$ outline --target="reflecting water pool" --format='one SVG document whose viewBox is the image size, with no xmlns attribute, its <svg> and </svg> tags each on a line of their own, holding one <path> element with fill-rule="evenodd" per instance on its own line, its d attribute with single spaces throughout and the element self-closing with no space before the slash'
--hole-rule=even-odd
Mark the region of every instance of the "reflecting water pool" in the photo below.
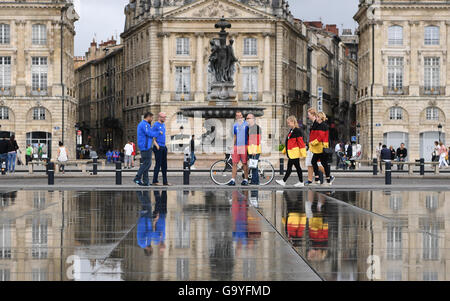
<svg viewBox="0 0 450 301">
<path fill-rule="evenodd" d="M 449 192 L 383 191 L 316 192 L 312 190 L 296 191 L 234 191 L 228 190 L 206 191 L 148 191 L 128 192 L 22 191 L 0 191 L 0 281 L 30 280 L 41 281 L 98 280 L 318 280 L 342 281 L 415 280 L 450 280 L 450 268 L 447 268 L 449 235 Z"/>
</svg>

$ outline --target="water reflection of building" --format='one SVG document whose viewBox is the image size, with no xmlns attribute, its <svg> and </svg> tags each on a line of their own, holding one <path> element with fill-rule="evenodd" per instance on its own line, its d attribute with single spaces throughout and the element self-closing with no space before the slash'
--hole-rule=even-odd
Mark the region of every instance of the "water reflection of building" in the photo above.
<svg viewBox="0 0 450 301">
<path fill-rule="evenodd" d="M 329 230 L 328 243 L 326 256 L 313 258 L 308 257 L 313 242 L 309 233 L 310 229 L 307 223 L 309 216 L 316 216 L 314 209 L 315 203 L 321 201 L 316 194 L 313 198 L 306 192 L 290 192 L 283 195 L 284 232 L 296 248 L 322 276 L 329 280 L 404 280 L 446 280 L 450 277 L 447 266 L 448 254 L 445 243 L 449 238 L 446 229 L 449 227 L 445 217 L 450 213 L 446 200 L 450 192 L 430 192 L 407 191 L 402 192 L 363 191 L 359 192 L 337 192 L 334 197 L 368 211 L 365 212 L 327 199 L 323 214 L 327 219 Z M 373 269 L 370 269 L 369 259 L 373 259 L 374 263 Z M 263 211 L 269 215 L 271 208 L 267 206 Z M 307 203 L 314 199 L 312 206 Z M 370 214 L 369 211 L 373 211 L 376 215 Z"/>
<path fill-rule="evenodd" d="M 1 194 L 2 204 L 0 208 L 0 280 L 23 281 L 33 281 L 60 280 L 61 257 L 59 250 L 61 245 L 62 213 L 62 206 L 63 192 L 48 192 L 20 191 Z M 72 193 L 66 192 L 66 197 Z"/>
</svg>

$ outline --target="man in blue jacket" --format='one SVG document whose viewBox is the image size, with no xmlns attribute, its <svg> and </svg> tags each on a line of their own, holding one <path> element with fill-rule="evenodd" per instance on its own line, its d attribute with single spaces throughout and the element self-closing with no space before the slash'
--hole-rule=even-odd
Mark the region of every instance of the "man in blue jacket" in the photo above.
<svg viewBox="0 0 450 301">
<path fill-rule="evenodd" d="M 155 154 L 155 161 L 156 161 L 154 170 L 153 185 L 160 185 L 158 182 L 158 175 L 160 170 L 162 171 L 163 181 L 163 185 L 170 186 L 167 180 L 167 158 L 166 135 L 166 128 L 165 126 L 166 114 L 162 112 L 158 116 L 158 121 L 154 125 L 152 129 L 152 135 L 154 135 L 155 139 L 154 143 L 153 150 Z"/>
<path fill-rule="evenodd" d="M 135 178 L 134 177 L 134 181 L 137 185 L 144 186 L 149 186 L 149 178 L 148 173 L 151 165 L 152 153 L 152 147 L 154 135 L 152 130 L 151 123 L 153 120 L 153 114 L 148 112 L 144 116 L 144 120 L 140 122 L 137 128 L 137 132 L 138 146 L 140 150 L 141 154 L 141 165 Z"/>
</svg>

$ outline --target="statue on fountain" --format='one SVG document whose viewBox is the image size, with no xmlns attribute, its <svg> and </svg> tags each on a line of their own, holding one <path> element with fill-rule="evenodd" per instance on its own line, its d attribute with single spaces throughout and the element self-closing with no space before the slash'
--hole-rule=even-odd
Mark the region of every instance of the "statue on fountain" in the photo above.
<svg viewBox="0 0 450 301">
<path fill-rule="evenodd" d="M 226 44 L 227 40 L 228 32 L 225 31 L 225 28 L 231 28 L 231 24 L 223 18 L 214 26 L 222 29 L 219 33 L 219 38 L 212 39 L 210 42 L 211 50 L 211 54 L 209 58 L 209 71 L 212 75 L 214 80 L 212 87 L 211 99 L 221 102 L 230 102 L 237 96 L 233 90 L 234 86 L 234 80 L 233 78 L 236 70 L 235 65 L 238 60 L 235 55 L 233 48 L 234 40 L 230 38 L 229 45 Z"/>
</svg>

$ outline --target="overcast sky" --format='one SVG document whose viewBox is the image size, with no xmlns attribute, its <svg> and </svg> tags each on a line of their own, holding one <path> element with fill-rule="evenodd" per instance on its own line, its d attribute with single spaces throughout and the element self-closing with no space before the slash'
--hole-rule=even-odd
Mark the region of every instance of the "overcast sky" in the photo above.
<svg viewBox="0 0 450 301">
<path fill-rule="evenodd" d="M 75 6 L 77 11 L 80 16 L 80 20 L 76 24 L 75 55 L 80 56 L 84 55 L 88 48 L 95 35 L 97 41 L 106 40 L 112 36 L 120 38 L 120 33 L 123 31 L 125 18 L 124 15 L 124 7 L 130 1 L 126 0 L 74 0 Z M 314 21 L 319 20 L 326 24 L 336 24 L 341 31 L 342 27 L 356 29 L 356 24 L 353 19 L 353 15 L 357 12 L 358 0 L 289 0 L 290 8 L 294 17 L 304 20 Z"/>
</svg>

